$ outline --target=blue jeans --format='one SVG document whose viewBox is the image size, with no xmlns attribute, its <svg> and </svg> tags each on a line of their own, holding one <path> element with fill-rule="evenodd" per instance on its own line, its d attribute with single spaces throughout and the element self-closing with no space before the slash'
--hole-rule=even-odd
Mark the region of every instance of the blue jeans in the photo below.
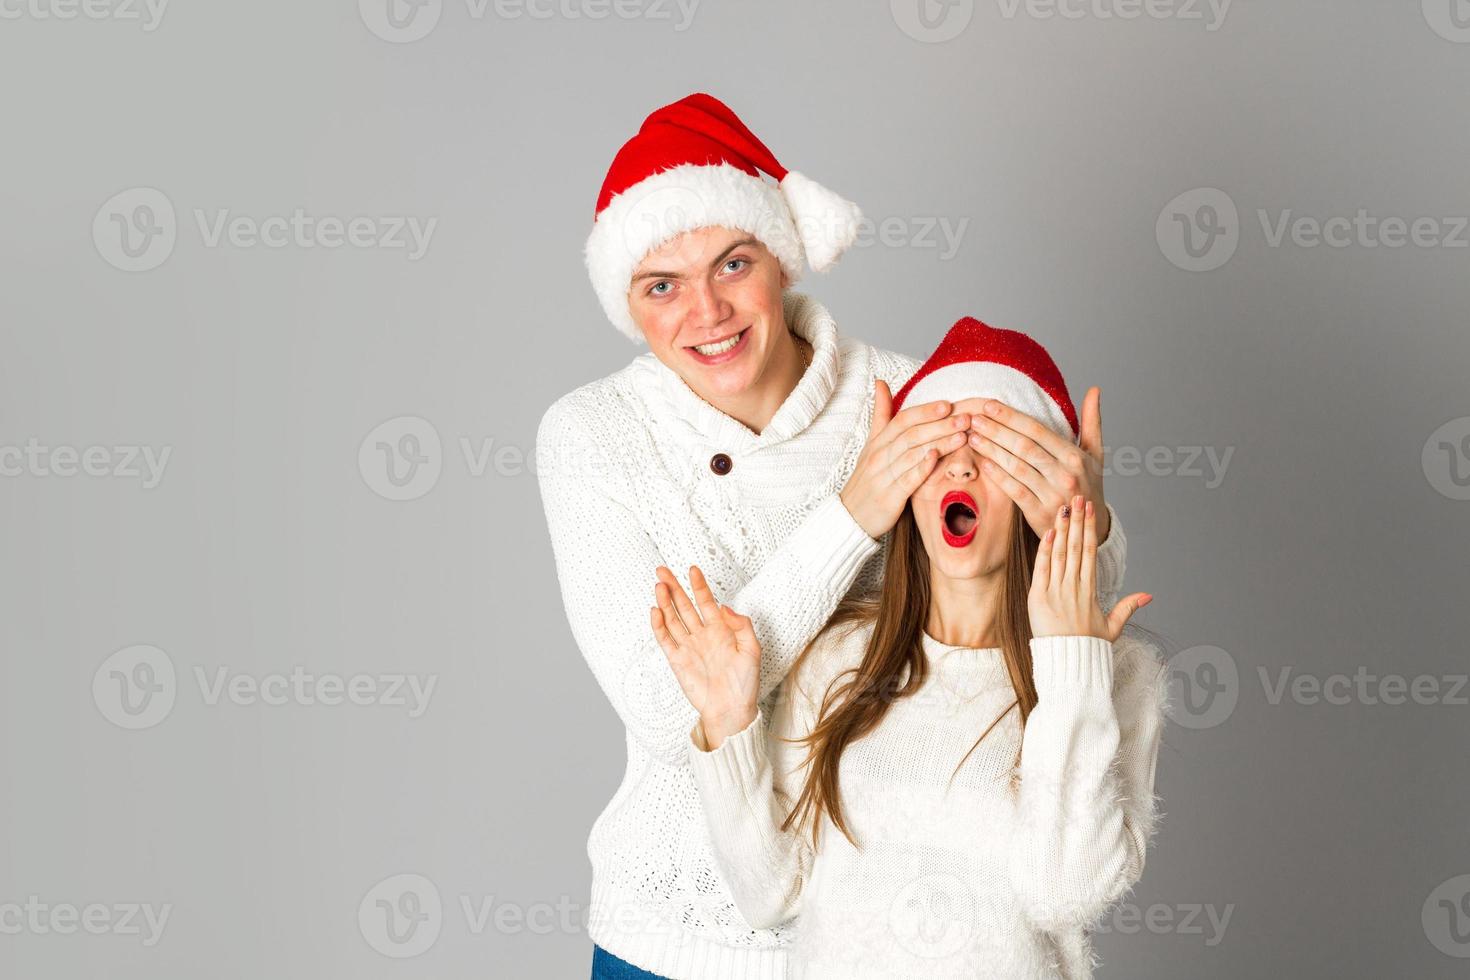
<svg viewBox="0 0 1470 980">
<path fill-rule="evenodd" d="M 641 969 L 617 957 L 598 946 L 594 945 L 594 953 L 592 967 L 591 980 L 666 980 L 668 979 Z"/>
</svg>

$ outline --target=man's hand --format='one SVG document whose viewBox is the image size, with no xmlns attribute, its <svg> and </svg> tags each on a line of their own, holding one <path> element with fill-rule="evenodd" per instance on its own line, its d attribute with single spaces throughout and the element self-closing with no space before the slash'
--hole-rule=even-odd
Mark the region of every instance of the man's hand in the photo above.
<svg viewBox="0 0 1470 980">
<path fill-rule="evenodd" d="M 972 414 L 970 445 L 985 458 L 982 470 L 1018 505 L 1038 537 L 1045 535 L 1059 509 L 1077 494 L 1092 502 L 1097 514 L 1099 540 L 1106 540 L 1111 525 L 1103 494 L 1103 448 L 1100 412 L 1100 388 L 1089 387 L 1083 402 L 1079 443 L 1072 443 L 1027 414 L 992 399 L 967 399 L 954 403 L 955 412 L 967 411 Z"/>
<path fill-rule="evenodd" d="M 924 483 L 942 456 L 964 445 L 972 421 L 968 413 L 954 412 L 949 402 L 930 402 L 905 408 L 894 416 L 892 412 L 892 396 L 885 381 L 878 380 L 869 435 L 852 474 L 840 494 L 844 506 L 867 534 L 875 540 L 893 528 L 914 490 Z"/>
</svg>

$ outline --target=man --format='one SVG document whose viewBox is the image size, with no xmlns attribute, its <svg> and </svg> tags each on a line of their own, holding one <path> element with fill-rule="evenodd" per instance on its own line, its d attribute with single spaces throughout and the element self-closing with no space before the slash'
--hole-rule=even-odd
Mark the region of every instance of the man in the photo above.
<svg viewBox="0 0 1470 980">
<path fill-rule="evenodd" d="M 689 587 L 707 589 L 751 619 L 763 650 L 760 695 L 766 700 L 845 594 L 880 588 L 884 537 L 941 455 L 970 440 L 1040 535 L 1062 501 L 1079 492 L 1093 501 L 1099 516 L 1098 586 L 1105 610 L 1114 606 L 1124 571 L 1126 540 L 1102 494 L 1099 392 L 1086 394 L 1080 449 L 1020 412 L 998 405 L 933 403 L 891 414 L 891 395 L 919 366 L 919 361 L 839 335 L 831 315 L 810 297 L 787 291 L 808 264 L 824 270 L 854 241 L 860 214 L 856 206 L 781 164 L 725 104 L 698 93 L 653 112 L 615 157 L 601 191 L 585 257 L 594 287 L 613 325 L 651 348 L 619 371 L 570 392 L 547 409 L 537 432 L 538 473 L 564 603 L 574 639 L 625 727 L 628 761 L 623 783 L 594 825 L 587 847 L 594 871 L 589 931 L 595 944 L 593 976 L 715 980 L 783 977 L 784 928 L 754 930 L 744 923 L 715 865 L 686 754 L 696 716 L 649 628 L 650 581 L 658 574 L 660 604 L 681 584 L 671 571 L 700 566 Z"/>
</svg>

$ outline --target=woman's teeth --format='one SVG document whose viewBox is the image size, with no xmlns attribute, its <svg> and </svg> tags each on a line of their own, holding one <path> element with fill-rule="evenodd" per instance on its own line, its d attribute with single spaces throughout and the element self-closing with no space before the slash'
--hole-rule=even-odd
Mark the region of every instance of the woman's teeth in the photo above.
<svg viewBox="0 0 1470 980">
<path fill-rule="evenodd" d="M 697 345 L 693 348 L 701 354 L 707 356 L 717 355 L 733 348 L 739 341 L 744 332 L 744 330 L 718 343 L 703 345 Z"/>
</svg>

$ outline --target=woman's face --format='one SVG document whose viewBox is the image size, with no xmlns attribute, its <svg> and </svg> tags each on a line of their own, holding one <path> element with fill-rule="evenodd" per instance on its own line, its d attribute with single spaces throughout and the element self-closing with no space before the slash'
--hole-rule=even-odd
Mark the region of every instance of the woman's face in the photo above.
<svg viewBox="0 0 1470 980">
<path fill-rule="evenodd" d="M 682 234 L 649 253 L 634 271 L 629 294 L 629 310 L 655 355 L 705 399 L 737 396 L 756 386 L 773 362 L 785 327 L 782 299 L 785 277 L 774 254 L 747 233 L 722 227 L 706 227 Z"/>
<path fill-rule="evenodd" d="M 911 495 L 910 504 L 933 570 L 949 578 L 968 579 L 991 574 L 1003 567 L 1007 556 L 1014 503 L 999 486 L 980 471 L 982 457 L 967 443 L 940 458 L 929 478 Z"/>
</svg>

